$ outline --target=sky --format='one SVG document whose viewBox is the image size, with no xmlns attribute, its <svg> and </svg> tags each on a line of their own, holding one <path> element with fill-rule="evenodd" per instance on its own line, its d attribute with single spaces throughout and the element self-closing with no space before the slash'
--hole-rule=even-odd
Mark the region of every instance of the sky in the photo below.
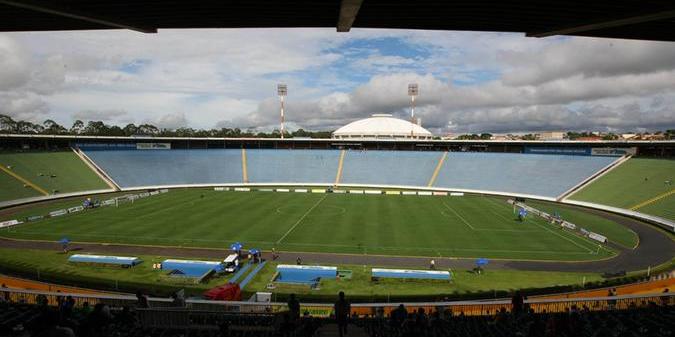
<svg viewBox="0 0 675 337">
<path fill-rule="evenodd" d="M 37 122 L 52 119 L 68 127 L 76 120 L 101 120 L 109 124 L 150 123 L 163 127 L 219 128 L 223 127 L 269 131 L 279 126 L 279 103 L 275 90 L 278 83 L 287 84 L 286 113 L 287 129 L 333 130 L 352 121 L 378 113 L 388 113 L 407 119 L 409 115 L 408 83 L 419 83 L 416 114 L 423 126 L 438 135 L 466 133 L 514 133 L 559 130 L 594 131 L 649 131 L 675 129 L 675 43 L 574 37 L 526 38 L 522 34 L 404 30 L 353 29 L 350 33 L 336 33 L 334 29 L 273 29 L 161 30 L 155 35 L 122 30 L 100 31 L 0 33 L 0 112 L 16 119 Z"/>
</svg>

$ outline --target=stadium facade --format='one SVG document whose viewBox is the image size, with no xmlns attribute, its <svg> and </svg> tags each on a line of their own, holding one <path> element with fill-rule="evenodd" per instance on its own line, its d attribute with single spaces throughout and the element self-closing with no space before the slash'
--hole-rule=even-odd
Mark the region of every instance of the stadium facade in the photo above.
<svg viewBox="0 0 675 337">
<path fill-rule="evenodd" d="M 675 141 L 670 140 L 654 141 L 623 140 L 593 141 L 501 140 L 451 140 L 429 139 L 390 139 L 354 138 L 341 139 L 279 138 L 252 138 L 144 137 L 88 136 L 50 135 L 0 134 L 0 149 L 46 150 L 51 149 L 66 149 L 80 145 L 111 144 L 126 146 L 168 146 L 172 149 L 342 149 L 435 151 L 464 152 L 529 153 L 545 152 L 552 154 L 598 155 L 614 151 L 633 150 L 635 155 L 651 157 L 675 157 Z"/>
</svg>

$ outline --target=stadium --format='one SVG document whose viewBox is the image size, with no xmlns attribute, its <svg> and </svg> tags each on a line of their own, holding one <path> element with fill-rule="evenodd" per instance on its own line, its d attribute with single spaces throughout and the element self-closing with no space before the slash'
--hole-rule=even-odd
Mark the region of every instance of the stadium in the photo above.
<svg viewBox="0 0 675 337">
<path fill-rule="evenodd" d="M 341 325 L 337 293 L 347 293 L 351 334 L 377 336 L 536 335 L 542 320 L 588 319 L 587 333 L 601 336 L 611 323 L 622 322 L 623 333 L 672 334 L 673 302 L 675 239 L 675 140 L 480 140 L 440 139 L 411 117 L 412 122 L 380 113 L 342 125 L 328 138 L 284 137 L 284 102 L 282 97 L 280 137 L 193 137 L 56 135 L 9 132 L 0 134 L 0 309 L 0 335 L 17 336 L 32 335 L 32 326 L 53 325 L 82 327 L 82 335 L 161 336 L 317 336 Z M 3 6 L 34 19 L 28 30 L 97 29 L 108 20 L 82 18 L 56 9 L 0 2 Z M 90 306 L 111 311 L 111 319 L 99 330 L 80 313 Z M 586 31 L 600 37 L 627 37 L 621 28 L 597 28 Z M 630 38 L 670 40 L 648 28 L 630 33 Z M 365 7 L 363 26 L 396 24 L 367 21 L 375 7 Z M 408 28 L 454 29 L 450 27 L 429 27 L 404 19 Z M 65 16 L 65 21 L 40 19 L 45 15 Z M 0 24 L 0 29 L 7 31 L 27 29 Z M 579 335 L 560 330 L 550 335 Z M 279 87 L 279 96 L 286 96 L 286 86 Z M 427 313 L 431 323 L 418 323 Z M 183 24 L 195 27 L 188 15 Z M 417 85 L 408 94 L 417 96 Z"/>
</svg>

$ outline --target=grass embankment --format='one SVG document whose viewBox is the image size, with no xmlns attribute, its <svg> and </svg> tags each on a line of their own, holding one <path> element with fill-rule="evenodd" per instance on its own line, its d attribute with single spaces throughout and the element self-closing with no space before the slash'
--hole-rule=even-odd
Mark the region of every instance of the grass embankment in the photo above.
<svg viewBox="0 0 675 337">
<path fill-rule="evenodd" d="M 132 293 L 139 289 L 158 295 L 168 295 L 183 287 L 189 295 L 199 295 L 205 290 L 228 282 L 222 277 L 211 279 L 208 283 L 194 284 L 186 283 L 184 279 L 166 277 L 166 271 L 152 269 L 152 264 L 164 261 L 166 257 L 142 255 L 137 256 L 143 260 L 141 264 L 127 269 L 113 266 L 105 267 L 86 264 L 69 263 L 67 260 L 70 255 L 77 253 L 64 254 L 58 251 L 0 248 L 0 272 L 21 276 L 28 278 L 74 286 L 105 290 L 112 290 Z M 203 259 L 212 261 L 215 259 Z"/>
<path fill-rule="evenodd" d="M 540 218 L 532 216 L 521 222 L 517 221 L 511 206 L 503 199 L 479 196 L 450 197 L 256 192 L 220 192 L 204 189 L 183 189 L 142 199 L 115 207 L 106 207 L 25 224 L 0 231 L 0 235 L 20 239 L 37 239 L 53 241 L 65 236 L 74 241 L 90 242 L 224 248 L 234 241 L 242 241 L 248 248 L 275 249 L 285 251 L 440 257 L 478 257 L 512 259 L 579 261 L 604 259 L 615 255 L 610 249 L 598 249 L 596 244 L 566 231 L 561 231 Z M 592 222 L 600 221 L 602 226 L 611 226 L 595 216 L 583 219 Z"/>
<path fill-rule="evenodd" d="M 580 285 L 584 282 L 596 282 L 601 280 L 601 275 L 594 273 L 542 272 L 507 270 L 491 270 L 488 266 L 483 273 L 479 275 L 467 270 L 452 270 L 452 281 L 383 279 L 377 282 L 371 281 L 371 266 L 355 265 L 338 265 L 339 270 L 352 270 L 352 279 L 322 279 L 319 289 L 314 290 L 307 286 L 276 284 L 276 288 L 272 290 L 267 290 L 266 285 L 270 283 L 276 271 L 276 263 L 267 264 L 245 289 L 247 292 L 262 291 L 272 291 L 276 300 L 285 300 L 289 294 L 295 293 L 302 299 L 316 301 L 333 301 L 339 291 L 344 291 L 352 300 L 367 302 L 379 301 L 416 300 L 452 298 L 452 299 L 478 297 L 485 298 L 505 296 L 509 292 L 519 289 L 530 289 Z"/>
<path fill-rule="evenodd" d="M 9 170 L 36 185 L 50 194 L 103 189 L 109 188 L 84 162 L 71 151 L 54 152 L 0 153 L 0 165 L 6 168 L 11 166 Z M 4 176 L 0 181 L 0 200 L 12 200 L 30 196 L 44 195 L 33 188 L 23 187 L 23 183 L 17 183 L 23 188 L 32 192 L 18 193 L 17 188 L 12 186 L 17 184 L 7 183 L 7 179 L 18 180 L 5 172 L 0 172 Z"/>
<path fill-rule="evenodd" d="M 321 280 L 320 290 L 311 290 L 305 286 L 278 285 L 273 291 L 275 299 L 283 301 L 291 293 L 297 293 L 303 301 L 328 301 L 333 300 L 338 291 L 345 291 L 353 301 L 378 301 L 440 299 L 447 297 L 451 298 L 504 296 L 506 292 L 516 289 L 579 285 L 585 279 L 587 283 L 602 280 L 598 274 L 590 273 L 537 272 L 487 269 L 481 276 L 464 270 L 453 270 L 453 282 L 434 281 L 386 280 L 375 282 L 370 281 L 370 266 L 340 265 L 339 269 L 352 270 L 352 278 L 348 280 Z M 0 248 L 0 272 L 68 285 L 126 292 L 135 292 L 138 288 L 153 294 L 165 296 L 183 287 L 189 295 L 200 295 L 203 291 L 227 282 L 227 278 L 217 278 L 202 284 L 186 284 L 173 281 L 164 274 L 167 272 L 152 269 L 152 263 L 163 261 L 166 257 L 140 255 L 144 262 L 132 268 L 103 267 L 66 262 L 68 255 L 56 251 L 34 250 L 20 250 Z M 244 290 L 248 293 L 259 291 L 267 291 L 266 286 L 271 280 L 276 270 L 276 263 L 268 263 Z"/>
<path fill-rule="evenodd" d="M 629 209 L 640 205 L 646 201 L 669 192 L 675 190 L 675 160 L 632 158 L 627 161 L 573 195 L 569 199 L 590 202 Z M 675 193 L 649 204 L 636 209 L 637 211 L 663 217 L 668 219 L 675 220 Z M 666 184 L 668 180 L 672 184 Z"/>
</svg>

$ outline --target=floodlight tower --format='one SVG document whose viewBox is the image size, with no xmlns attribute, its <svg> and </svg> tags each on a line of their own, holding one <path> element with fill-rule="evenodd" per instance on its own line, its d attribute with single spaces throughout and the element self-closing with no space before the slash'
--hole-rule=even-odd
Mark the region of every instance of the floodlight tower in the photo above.
<svg viewBox="0 0 675 337">
<path fill-rule="evenodd" d="M 411 100 L 411 123 L 413 124 L 417 124 L 415 119 L 414 112 L 415 104 L 415 100 L 419 93 L 418 83 L 412 83 L 408 85 L 408 95 L 410 96 Z M 411 131 L 410 138 L 414 138 L 414 127 L 411 126 Z"/>
<path fill-rule="evenodd" d="M 408 94 L 411 98 L 411 123 L 416 124 L 414 113 L 415 105 L 415 100 L 419 93 L 418 83 L 410 83 L 408 87 Z"/>
<path fill-rule="evenodd" d="M 281 137 L 283 140 L 284 136 L 284 97 L 287 96 L 287 85 L 285 84 L 278 84 L 277 86 L 277 90 L 280 101 L 280 129 Z"/>
</svg>

